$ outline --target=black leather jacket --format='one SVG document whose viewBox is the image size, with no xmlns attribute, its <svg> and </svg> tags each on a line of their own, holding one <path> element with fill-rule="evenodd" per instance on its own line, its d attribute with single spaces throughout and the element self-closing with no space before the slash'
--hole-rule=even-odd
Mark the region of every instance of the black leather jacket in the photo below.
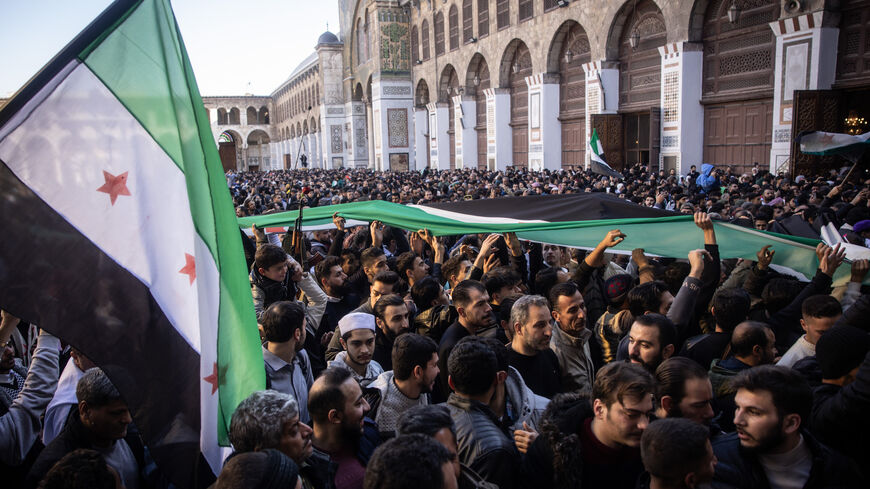
<svg viewBox="0 0 870 489">
<path fill-rule="evenodd" d="M 713 440 L 713 449 L 718 460 L 712 485 L 713 489 L 770 489 L 770 485 L 762 465 L 755 455 L 742 449 L 736 432 Z M 801 432 L 813 456 L 813 463 L 808 480 L 803 489 L 828 488 L 860 488 L 867 487 L 850 460 L 822 445 L 805 430 Z"/>
<path fill-rule="evenodd" d="M 519 486 L 520 464 L 520 456 L 512 440 L 501 428 L 494 413 L 483 403 L 461 397 L 453 392 L 446 403 L 454 422 L 460 462 L 468 466 L 486 480 L 497 485 L 502 489 L 511 489 Z"/>
</svg>

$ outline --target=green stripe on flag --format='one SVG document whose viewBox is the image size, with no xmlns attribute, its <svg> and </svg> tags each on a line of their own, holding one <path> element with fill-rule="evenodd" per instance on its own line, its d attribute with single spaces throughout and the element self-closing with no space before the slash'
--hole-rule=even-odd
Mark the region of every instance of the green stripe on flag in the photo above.
<svg viewBox="0 0 870 489">
<path fill-rule="evenodd" d="M 212 254 L 220 276 L 220 297 L 217 353 L 220 376 L 220 409 L 219 438 L 225 444 L 230 415 L 238 404 L 252 392 L 265 387 L 265 375 L 244 257 L 234 212 L 216 145 L 212 138 L 207 114 L 203 106 L 191 66 L 168 0 L 141 2 L 106 38 L 90 46 L 82 53 L 83 61 L 143 126 L 185 174 L 194 227 Z"/>
</svg>

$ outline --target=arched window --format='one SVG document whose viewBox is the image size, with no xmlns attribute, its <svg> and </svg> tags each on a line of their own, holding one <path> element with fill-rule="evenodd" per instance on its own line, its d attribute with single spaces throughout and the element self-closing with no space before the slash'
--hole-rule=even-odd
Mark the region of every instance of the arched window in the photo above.
<svg viewBox="0 0 870 489">
<path fill-rule="evenodd" d="M 533 0 L 519 0 L 518 7 L 518 20 L 521 22 L 530 19 L 534 16 L 534 7 Z"/>
<path fill-rule="evenodd" d="M 444 54 L 445 50 L 445 43 L 444 22 L 443 13 L 441 12 L 435 13 L 434 22 L 435 54 L 436 56 Z"/>
<path fill-rule="evenodd" d="M 481 39 L 489 34 L 489 21 L 488 12 L 489 0 L 478 0 L 478 35 Z"/>
<path fill-rule="evenodd" d="M 258 115 L 257 110 L 253 107 L 248 107 L 246 111 L 246 115 L 247 123 L 248 125 L 255 124 L 257 123 L 257 119 Z"/>
<path fill-rule="evenodd" d="M 429 28 L 428 21 L 424 20 L 421 26 L 421 36 L 422 58 L 424 60 L 428 60 L 430 56 L 429 39 Z"/>
<path fill-rule="evenodd" d="M 414 63 L 420 59 L 419 48 L 418 29 L 416 25 L 414 25 L 411 30 L 410 48 L 411 52 L 411 62 Z"/>
<path fill-rule="evenodd" d="M 238 108 L 234 107 L 229 111 L 229 124 L 239 125 L 240 123 L 240 111 Z"/>
<path fill-rule="evenodd" d="M 452 5 L 449 10 L 448 18 L 449 24 L 449 47 L 451 51 L 458 48 L 459 42 L 459 27 L 458 10 L 456 6 Z"/>
<path fill-rule="evenodd" d="M 228 122 L 228 118 L 227 111 L 223 108 L 219 108 L 217 112 L 217 124 L 220 125 L 226 125 Z"/>
<path fill-rule="evenodd" d="M 267 107 L 263 106 L 259 109 L 258 116 L 258 122 L 261 124 L 269 124 L 269 113 Z"/>
<path fill-rule="evenodd" d="M 510 0 L 497 0 L 496 5 L 497 25 L 497 29 L 502 29 L 510 26 Z"/>
<path fill-rule="evenodd" d="M 464 0 L 462 10 L 463 39 L 464 44 L 470 42 L 473 37 L 473 13 L 472 0 Z"/>
</svg>

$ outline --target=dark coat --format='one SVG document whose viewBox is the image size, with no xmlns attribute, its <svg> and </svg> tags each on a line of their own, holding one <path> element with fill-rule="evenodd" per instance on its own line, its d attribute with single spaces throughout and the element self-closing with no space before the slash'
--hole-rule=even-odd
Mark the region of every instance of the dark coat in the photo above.
<svg viewBox="0 0 870 489">
<path fill-rule="evenodd" d="M 720 437 L 713 442 L 713 449 L 718 460 L 712 485 L 713 489 L 769 489 L 770 486 L 763 467 L 755 455 L 742 449 L 736 432 Z M 804 439 L 812 453 L 813 463 L 808 480 L 803 489 L 828 488 L 866 488 L 856 469 L 850 461 L 821 444 L 807 432 L 803 432 Z"/>
<path fill-rule="evenodd" d="M 56 462 L 72 451 L 82 448 L 87 449 L 95 449 L 86 428 L 82 423 L 77 410 L 73 410 L 70 415 L 64 428 L 59 435 L 46 446 L 35 461 L 28 474 L 24 486 L 30 488 L 36 487 Z M 145 451 L 144 446 L 138 434 L 131 425 L 128 429 L 125 440 L 130 448 L 138 464 L 140 471 L 140 477 L 145 464 Z M 139 487 L 146 487 L 143 480 Z"/>
<path fill-rule="evenodd" d="M 460 462 L 467 465 L 487 481 L 496 484 L 502 489 L 511 489 L 519 486 L 520 464 L 520 456 L 511 439 L 501 427 L 496 416 L 487 405 L 452 394 L 446 403 L 454 422 Z"/>
</svg>

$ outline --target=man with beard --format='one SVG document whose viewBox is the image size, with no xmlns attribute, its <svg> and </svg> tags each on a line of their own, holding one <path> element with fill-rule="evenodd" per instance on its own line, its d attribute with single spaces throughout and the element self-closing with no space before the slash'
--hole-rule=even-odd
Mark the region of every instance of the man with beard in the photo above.
<svg viewBox="0 0 870 489">
<path fill-rule="evenodd" d="M 366 471 L 364 485 L 364 489 L 458 489 L 457 480 L 448 450 L 437 441 L 423 434 L 412 434 L 398 437 L 385 443 L 376 450 Z"/>
<path fill-rule="evenodd" d="M 317 333 L 319 337 L 326 335 L 331 339 L 331 333 L 336 329 L 339 320 L 359 305 L 359 298 L 352 294 L 348 294 L 347 277 L 341 266 L 341 258 L 333 256 L 328 256 L 316 266 L 315 272 L 318 283 L 327 295 L 327 301 L 326 308 Z"/>
<path fill-rule="evenodd" d="M 380 298 L 387 295 L 393 294 L 399 281 L 399 276 L 395 272 L 389 271 L 379 272 L 375 278 L 369 292 L 369 298 L 361 305 L 350 312 L 359 313 L 375 314 L 374 308 Z M 329 341 L 325 356 L 327 360 L 334 360 L 337 354 L 343 350 L 340 341 L 341 334 L 336 325 L 333 335 Z M 386 354 L 376 358 L 385 369 L 389 370 L 389 355 L 390 348 L 386 348 Z M 388 361 L 386 363 L 382 362 L 384 355 Z"/>
<path fill-rule="evenodd" d="M 396 338 L 409 331 L 409 311 L 405 302 L 399 295 L 391 294 L 380 298 L 375 305 L 374 312 L 377 327 L 376 334 L 375 349 L 373 357 L 385 370 L 393 370 L 391 354 Z"/>
<path fill-rule="evenodd" d="M 511 322 L 514 328 L 514 335 L 508 350 L 508 361 L 521 375 L 530 389 L 536 394 L 549 399 L 562 390 L 561 381 L 562 372 L 557 356 L 550 348 L 552 333 L 551 316 L 546 298 L 535 295 L 529 295 L 518 298 L 511 310 Z"/>
<path fill-rule="evenodd" d="M 707 372 L 696 361 L 683 357 L 672 357 L 659 365 L 655 372 L 655 376 L 658 386 L 657 401 L 659 405 L 656 411 L 657 418 L 685 418 L 696 423 L 709 427 L 714 416 L 714 412 L 711 404 L 713 399 L 712 388 Z"/>
<path fill-rule="evenodd" d="M 393 437 L 398 419 L 405 411 L 414 406 L 430 404 L 430 396 L 439 372 L 437 346 L 431 338 L 413 333 L 406 333 L 396 338 L 392 351 L 393 370 L 382 373 L 370 386 L 380 391 L 380 400 L 374 418 L 383 437 Z"/>
<path fill-rule="evenodd" d="M 345 351 L 340 352 L 328 366 L 332 367 L 345 368 L 350 370 L 354 379 L 358 381 L 362 387 L 366 387 L 385 371 L 380 364 L 372 359 L 375 348 L 375 339 L 376 335 L 375 318 L 371 314 L 359 313 L 350 313 L 340 319 L 338 325 L 341 336 L 341 344 Z"/>
<path fill-rule="evenodd" d="M 290 458 L 299 466 L 304 488 L 325 489 L 332 486 L 331 474 L 328 469 L 328 459 L 312 457 L 313 449 L 312 439 L 313 433 L 312 428 L 300 420 L 298 403 L 292 396 L 272 390 L 256 391 L 239 404 L 232 416 L 228 437 L 236 453 L 262 451 L 270 449 L 278 450 Z"/>
<path fill-rule="evenodd" d="M 867 487 L 848 460 L 815 440 L 806 427 L 812 404 L 812 391 L 805 379 L 797 372 L 789 368 L 769 365 L 743 370 L 731 381 L 736 391 L 735 402 L 737 407 L 733 421 L 737 432 L 720 438 L 713 443 L 714 452 L 719 461 L 716 467 L 713 483 L 713 488 L 765 488 L 776 489 L 814 487 Z"/>
<path fill-rule="evenodd" d="M 299 302 L 279 301 L 268 307 L 260 319 L 266 341 L 262 348 L 266 372 L 266 388 L 292 395 L 299 402 L 300 418 L 304 423 L 310 420 L 307 409 L 308 391 L 314 380 L 307 352 L 303 348 L 306 335 L 304 307 Z"/>
<path fill-rule="evenodd" d="M 640 364 L 652 374 L 658 366 L 673 355 L 676 349 L 676 328 L 671 320 L 660 314 L 645 314 L 635 318 L 628 335 L 629 359 L 631 363 Z"/>
<path fill-rule="evenodd" d="M 653 398 L 656 388 L 654 380 L 647 370 L 638 365 L 622 362 L 612 362 L 598 370 L 592 391 L 592 398 L 576 392 L 560 394 L 552 400 L 544 416 L 540 433 L 526 455 L 524 472 L 530 479 L 524 487 L 549 488 L 634 488 L 638 477 L 643 471 L 639 448 L 642 435 L 653 415 Z"/>
<path fill-rule="evenodd" d="M 582 295 L 574 282 L 567 282 L 553 287 L 550 292 L 550 304 L 555 324 L 552 328 L 552 336 L 549 347 L 556 353 L 562 375 L 561 380 L 561 387 L 563 392 L 576 391 L 587 392 L 591 391 L 595 371 L 592 360 L 589 342 L 593 335 L 592 331 L 586 327 L 586 306 Z"/>
<path fill-rule="evenodd" d="M 309 394 L 309 408 L 313 422 L 313 441 L 314 449 L 312 457 L 328 459 L 329 470 L 334 474 L 334 488 L 339 489 L 362 489 L 366 464 L 380 441 L 374 422 L 365 416 L 370 408 L 358 383 L 347 369 L 328 368 L 314 383 Z"/>
<path fill-rule="evenodd" d="M 641 454 L 644 466 L 649 476 L 649 489 L 693 489 L 711 483 L 717 461 L 708 438 L 708 430 L 704 427 L 684 419 L 675 418 L 656 420 L 646 429 L 641 439 Z"/>
</svg>

